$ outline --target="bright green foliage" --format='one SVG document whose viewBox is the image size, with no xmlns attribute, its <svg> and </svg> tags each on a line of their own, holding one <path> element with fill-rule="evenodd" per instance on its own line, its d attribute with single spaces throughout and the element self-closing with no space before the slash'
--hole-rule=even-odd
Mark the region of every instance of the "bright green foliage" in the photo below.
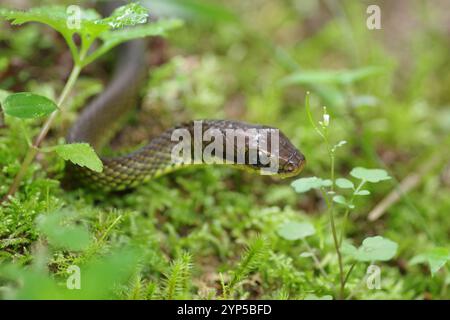
<svg viewBox="0 0 450 320">
<path fill-rule="evenodd" d="M 316 231 L 313 225 L 309 223 L 288 222 L 280 227 L 277 231 L 278 234 L 283 238 L 287 240 L 294 240 L 303 239 L 316 233 Z"/>
<path fill-rule="evenodd" d="M 269 251 L 267 241 L 263 238 L 257 237 L 249 244 L 238 265 L 231 273 L 231 277 L 230 281 L 226 284 L 222 283 L 223 289 L 223 294 L 225 298 L 229 297 L 231 298 L 234 292 L 235 288 L 244 278 L 248 276 L 250 272 L 257 270 L 267 257 L 268 249 Z"/>
<path fill-rule="evenodd" d="M 174 15 L 191 18 L 187 26 L 171 33 L 167 44 L 169 61 L 151 69 L 148 86 L 142 88 L 143 103 L 114 144 L 114 149 L 133 147 L 155 132 L 190 119 L 237 117 L 245 121 L 279 127 L 306 156 L 308 161 L 303 175 L 330 179 L 328 151 L 320 137 L 308 123 L 302 101 L 306 91 L 310 91 L 314 119 L 322 121 L 321 107 L 326 104 L 330 117 L 330 148 L 340 140 L 348 141 L 345 147 L 336 150 L 334 195 L 341 195 L 356 208 L 349 210 L 342 247 L 376 232 L 398 243 L 397 255 L 388 262 L 377 262 L 382 271 L 381 290 L 369 290 L 364 284 L 369 262 L 359 262 L 344 253 L 343 260 L 345 273 L 356 262 L 346 284 L 345 297 L 349 299 L 449 299 L 450 270 L 444 254 L 437 254 L 429 261 L 424 255 L 447 247 L 450 204 L 446 154 L 450 127 L 449 97 L 450 77 L 445 67 L 449 65 L 448 36 L 440 24 L 439 4 L 413 0 L 406 16 L 395 10 L 389 11 L 393 19 L 414 20 L 416 27 L 403 38 L 401 30 L 390 32 L 388 16 L 383 17 L 383 30 L 366 30 L 364 4 L 356 1 L 324 2 L 328 7 L 326 18 L 312 0 L 299 7 L 291 1 L 262 0 L 257 10 L 244 1 L 159 0 L 150 2 L 150 13 L 169 17 Z M 160 299 L 166 296 L 166 280 L 171 266 L 186 252 L 192 256 L 190 274 L 179 296 L 191 299 L 222 299 L 221 274 L 225 288 L 244 253 L 244 247 L 260 234 L 267 239 L 267 259 L 262 259 L 234 288 L 232 297 L 239 299 L 296 299 L 337 298 L 339 267 L 331 234 L 329 217 L 323 195 L 319 191 L 297 194 L 287 180 L 266 179 L 225 168 L 188 169 L 143 185 L 133 192 L 117 195 L 108 195 L 82 190 L 62 190 L 59 182 L 64 172 L 64 162 L 54 151 L 38 158 L 28 169 L 18 192 L 8 204 L 0 206 L 0 298 L 35 298 Z M 62 75 L 68 65 L 64 40 L 36 24 L 13 28 L 1 21 L 0 42 L 0 63 L 7 67 L 0 77 L 0 100 L 14 91 L 28 91 L 44 95 L 44 91 L 59 92 L 64 85 Z M 6 194 L 27 147 L 21 127 L 31 138 L 37 134 L 39 121 L 24 121 L 6 116 L 3 127 L 0 113 L 0 197 Z M 417 187 L 406 193 L 375 222 L 367 222 L 367 215 L 398 183 L 393 180 L 373 184 L 368 181 L 355 192 L 363 180 L 347 174 L 355 167 L 381 168 L 400 181 L 420 169 L 431 154 L 442 158 L 433 170 L 425 172 Z M 71 109 L 84 107 L 90 96 L 99 92 L 99 83 L 107 84 L 109 77 L 98 70 L 111 70 L 113 55 L 86 71 L 67 99 L 67 110 L 56 120 L 44 147 L 61 143 L 67 127 L 78 115 Z M 58 214 L 65 208 L 76 216 L 61 221 L 62 227 L 81 226 L 89 230 L 90 245 L 79 252 L 53 245 L 39 227 L 39 216 Z M 380 65 L 386 72 L 343 85 L 338 82 L 310 82 L 296 86 L 278 86 L 279 80 L 303 70 L 315 71 L 358 70 L 371 65 Z M 68 267 L 75 264 L 85 271 L 85 266 L 93 265 L 90 294 L 65 288 Z M 295 221 L 314 224 L 317 233 L 300 241 L 286 241 L 277 234 L 280 226 Z M 336 224 L 339 236 L 348 207 L 334 203 Z M 239 20 L 237 24 L 224 23 L 223 14 L 214 6 L 233 11 Z M 352 181 L 355 188 L 342 188 L 337 181 L 342 177 Z M 314 254 L 327 275 L 323 276 L 314 260 Z M 360 196 L 364 189 L 370 190 L 370 196 Z M 328 195 L 332 186 L 325 186 L 324 190 Z M 162 125 L 156 129 L 154 118 Z M 389 39 L 389 47 L 380 39 Z M 418 255 L 422 265 L 415 264 Z"/>
<path fill-rule="evenodd" d="M 298 84 L 323 83 L 329 83 L 346 85 L 381 73 L 382 69 L 378 67 L 366 67 L 361 69 L 351 70 L 346 70 L 334 71 L 324 70 L 304 71 L 293 74 L 281 80 L 281 84 L 286 85 Z"/>
<path fill-rule="evenodd" d="M 180 20 L 161 20 L 145 26 L 136 27 L 136 25 L 141 25 L 147 22 L 148 13 L 145 8 L 136 3 L 132 3 L 115 10 L 110 17 L 102 18 L 94 9 L 82 9 L 77 6 L 66 7 L 60 6 L 43 7 L 35 8 L 25 11 L 1 9 L 0 15 L 9 20 L 14 24 L 22 24 L 28 22 L 39 22 L 48 25 L 62 34 L 68 45 L 75 61 L 83 66 L 87 65 L 114 47 L 126 41 L 149 36 L 164 36 L 168 30 L 181 26 Z M 102 45 L 96 50 L 88 55 L 88 50 L 97 38 L 101 38 L 103 41 Z M 73 38 L 74 34 L 79 34 L 82 40 L 80 49 L 75 44 Z M 123 29 L 125 26 L 130 28 Z"/>
<path fill-rule="evenodd" d="M 296 180 L 291 184 L 294 189 L 297 193 L 303 193 L 308 191 L 312 189 L 319 189 L 323 187 L 328 187 L 332 185 L 331 180 L 327 179 L 323 179 L 315 177 L 310 177 L 308 178 L 301 178 Z"/>
<path fill-rule="evenodd" d="M 423 262 L 427 262 L 430 267 L 430 271 L 433 276 L 441 269 L 445 266 L 445 265 L 450 259 L 450 249 L 443 247 L 436 247 L 423 254 L 418 255 L 411 260 L 411 264 L 414 264 Z"/>
<path fill-rule="evenodd" d="M 343 178 L 339 178 L 337 179 L 336 180 L 336 185 L 341 188 L 346 189 L 353 189 L 355 188 L 353 182 L 350 181 L 350 180 Z"/>
<path fill-rule="evenodd" d="M 56 104 L 51 100 L 43 96 L 38 95 L 26 92 L 21 93 L 17 93 L 13 94 L 7 96 L 2 103 L 2 107 L 4 111 L 7 115 L 23 119 L 37 118 L 45 116 L 50 114 L 57 109 Z"/>
<path fill-rule="evenodd" d="M 139 24 L 146 23 L 148 17 L 148 13 L 146 9 L 140 5 L 136 3 L 130 3 L 130 4 L 116 8 L 113 12 L 109 17 L 102 19 L 96 23 L 107 24 L 114 29 L 123 28 L 123 27 L 132 26 Z"/>
<path fill-rule="evenodd" d="M 178 299 L 182 299 L 186 297 L 188 289 L 189 289 L 188 284 L 190 280 L 191 275 L 192 263 L 192 256 L 188 253 L 184 252 L 181 257 L 174 261 L 171 265 L 168 271 L 165 276 L 166 277 L 164 287 L 164 294 L 162 298 L 169 300 Z"/>
<path fill-rule="evenodd" d="M 353 169 L 350 173 L 350 175 L 356 178 L 360 179 L 364 181 L 375 183 L 382 181 L 391 179 L 391 178 L 387 173 L 385 170 L 379 169 L 369 169 L 358 167 Z"/>
<path fill-rule="evenodd" d="M 46 236 L 50 244 L 55 247 L 58 248 L 76 251 L 86 249 L 90 243 L 90 236 L 86 227 L 81 225 L 75 225 L 71 220 L 75 215 L 67 211 L 63 211 L 39 216 L 37 222 L 38 227 L 42 233 Z"/>
<path fill-rule="evenodd" d="M 67 144 L 55 146 L 54 149 L 59 156 L 65 160 L 71 162 L 80 166 L 86 167 L 96 172 L 103 172 L 103 165 L 101 161 L 98 156 L 90 145 L 86 143 L 74 143 L 72 144 Z"/>
<path fill-rule="evenodd" d="M 388 239 L 378 236 L 374 237 L 369 237 L 363 240 L 362 245 L 358 248 L 355 247 L 349 244 L 345 244 L 343 248 L 344 253 L 356 260 L 364 262 L 377 261 L 386 261 L 392 259 L 396 253 L 398 248 L 398 244 Z"/>
<path fill-rule="evenodd" d="M 343 196 L 341 195 L 335 195 L 337 196 L 333 196 L 332 200 L 337 203 L 345 206 L 351 209 L 355 208 L 356 207 Z"/>
</svg>

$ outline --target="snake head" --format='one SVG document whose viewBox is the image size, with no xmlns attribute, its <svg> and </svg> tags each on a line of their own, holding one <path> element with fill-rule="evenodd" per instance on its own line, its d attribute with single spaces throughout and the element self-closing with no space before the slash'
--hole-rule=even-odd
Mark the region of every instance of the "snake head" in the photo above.
<svg viewBox="0 0 450 320">
<path fill-rule="evenodd" d="M 282 178 L 287 178 L 297 176 L 303 169 L 306 163 L 306 159 L 304 155 L 296 148 L 284 134 L 280 133 L 280 141 L 278 170 L 277 174 Z"/>
<path fill-rule="evenodd" d="M 272 136 L 267 136 L 259 137 L 258 142 L 258 162 L 254 165 L 250 165 L 251 169 L 262 170 L 263 174 L 274 175 L 281 178 L 287 178 L 297 176 L 303 169 L 306 163 L 305 157 L 291 142 L 282 132 L 275 128 L 268 128 L 271 130 L 277 130 L 278 134 L 277 139 L 274 141 Z M 259 161 L 262 159 L 270 159 L 269 164 L 265 162 Z M 274 144 L 278 144 L 278 147 L 274 148 Z"/>
</svg>

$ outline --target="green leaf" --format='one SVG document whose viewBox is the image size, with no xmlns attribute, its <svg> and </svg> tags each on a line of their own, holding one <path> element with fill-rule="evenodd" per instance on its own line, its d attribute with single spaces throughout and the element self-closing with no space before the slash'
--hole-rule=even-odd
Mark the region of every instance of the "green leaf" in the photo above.
<svg viewBox="0 0 450 320">
<path fill-rule="evenodd" d="M 383 71 L 381 67 L 370 66 L 368 67 L 352 70 L 339 70 L 335 71 L 331 70 L 319 70 L 303 71 L 297 72 L 288 76 L 281 80 L 281 85 L 302 84 L 321 84 L 325 83 L 342 84 L 348 84 L 356 82 L 368 77 L 379 74 Z"/>
<path fill-rule="evenodd" d="M 357 253 L 358 249 L 354 246 L 351 244 L 347 242 L 343 242 L 342 247 L 341 245 L 341 250 L 342 254 L 347 256 L 354 257 Z"/>
<path fill-rule="evenodd" d="M 352 207 L 347 201 L 344 196 L 340 195 L 337 195 L 333 196 L 332 200 L 337 203 L 343 205 L 347 207 Z"/>
<path fill-rule="evenodd" d="M 38 22 L 48 25 L 64 35 L 65 37 L 70 36 L 77 32 L 81 34 L 90 34 L 97 35 L 103 31 L 108 30 L 108 26 L 97 23 L 98 19 L 100 19 L 100 15 L 93 9 L 80 9 L 80 29 L 72 28 L 68 22 L 73 17 L 65 6 L 43 6 L 42 7 L 32 8 L 27 11 L 15 10 L 10 10 L 6 9 L 0 10 L 0 15 L 8 20 L 10 20 L 12 24 L 18 25 L 29 22 Z"/>
<path fill-rule="evenodd" d="M 89 232 L 85 226 L 77 225 L 67 223 L 75 216 L 73 213 L 66 211 L 44 215 L 40 215 L 37 219 L 38 228 L 46 235 L 50 244 L 58 248 L 60 248 L 77 251 L 83 250 L 87 248 L 91 241 Z"/>
<path fill-rule="evenodd" d="M 4 100 L 8 97 L 11 93 L 5 90 L 0 89 L 0 105 L 3 105 Z"/>
<path fill-rule="evenodd" d="M 338 148 L 342 147 L 347 144 L 347 141 L 343 140 L 341 141 L 340 141 L 336 144 L 334 145 L 332 149 L 335 150 Z"/>
<path fill-rule="evenodd" d="M 339 204 L 347 205 L 347 202 L 344 196 L 341 195 L 337 195 L 332 198 L 333 201 Z"/>
<path fill-rule="evenodd" d="M 93 149 L 89 144 L 85 143 L 75 143 L 71 144 L 59 145 L 53 148 L 59 156 L 65 160 L 73 163 L 83 167 L 86 167 L 96 172 L 103 172 L 103 166 L 102 162 L 97 155 Z"/>
<path fill-rule="evenodd" d="M 432 276 L 434 276 L 450 259 L 450 249 L 443 247 L 436 247 L 425 253 L 417 256 L 412 259 L 411 264 L 423 262 L 428 262 Z"/>
<path fill-rule="evenodd" d="M 357 250 L 354 246 L 347 244 L 343 245 L 342 251 L 343 253 L 352 257 L 356 260 L 365 262 L 376 261 L 385 261 L 389 260 L 394 257 L 397 251 L 398 245 L 394 242 L 388 239 L 384 238 L 380 236 L 375 236 L 364 239 L 362 244 Z"/>
<path fill-rule="evenodd" d="M 354 189 L 354 184 L 350 180 L 343 178 L 338 178 L 335 183 L 336 183 L 337 186 L 344 189 Z"/>
<path fill-rule="evenodd" d="M 295 190 L 298 193 L 303 193 L 308 191 L 312 189 L 319 189 L 323 187 L 328 187 L 332 184 L 331 180 L 327 179 L 323 179 L 315 177 L 309 177 L 307 178 L 301 178 L 294 181 L 291 185 Z"/>
<path fill-rule="evenodd" d="M 278 235 L 283 238 L 287 240 L 294 240 L 303 239 L 316 233 L 314 226 L 311 224 L 306 222 L 304 223 L 292 222 L 288 222 L 280 227 L 277 231 Z"/>
<path fill-rule="evenodd" d="M 96 23 L 101 23 L 108 24 L 111 28 L 115 29 L 122 28 L 128 26 L 134 26 L 134 25 L 146 23 L 148 18 L 148 13 L 147 9 L 137 3 L 130 3 L 114 10 L 110 17 L 103 19 Z"/>
<path fill-rule="evenodd" d="M 374 183 L 385 180 L 387 180 L 391 179 L 391 178 L 384 169 L 368 169 L 360 167 L 358 167 L 353 169 L 350 173 L 350 175 L 356 178 L 366 181 Z"/>
<path fill-rule="evenodd" d="M 56 104 L 51 100 L 43 96 L 42 96 L 27 92 L 19 93 L 12 94 L 6 97 L 2 103 L 2 107 L 4 111 L 7 115 L 19 118 L 24 119 L 36 118 L 48 115 L 57 109 Z"/>
<path fill-rule="evenodd" d="M 104 42 L 104 46 L 111 48 L 112 47 L 124 42 L 135 39 L 151 36 L 165 36 L 168 31 L 178 28 L 183 24 L 181 20 L 175 19 L 169 19 L 165 20 L 159 20 L 159 21 L 141 26 L 137 26 L 133 28 L 111 31 L 103 33 L 101 37 Z"/>
<path fill-rule="evenodd" d="M 370 192 L 367 190 L 361 190 L 357 192 L 355 192 L 355 195 L 366 196 L 366 195 L 370 195 Z"/>
<path fill-rule="evenodd" d="M 239 19 L 234 13 L 229 10 L 222 4 L 206 0 L 154 0 L 152 1 L 148 1 L 146 4 L 151 12 L 155 13 L 156 16 L 175 16 L 190 19 L 196 22 L 201 21 L 209 22 L 218 24 L 222 22 L 235 22 Z"/>
<path fill-rule="evenodd" d="M 160 20 L 154 23 L 117 30 L 105 32 L 100 35 L 100 37 L 103 41 L 102 46 L 93 53 L 84 61 L 83 66 L 87 65 L 116 46 L 124 42 L 136 39 L 152 36 L 165 36 L 167 32 L 182 26 L 183 22 L 177 19 L 169 19 L 165 20 Z"/>
<path fill-rule="evenodd" d="M 345 198 L 344 196 L 340 195 L 335 195 L 332 199 L 333 201 L 337 203 L 345 206 L 351 209 L 355 208 L 354 207 L 354 205 L 350 204 Z"/>
</svg>

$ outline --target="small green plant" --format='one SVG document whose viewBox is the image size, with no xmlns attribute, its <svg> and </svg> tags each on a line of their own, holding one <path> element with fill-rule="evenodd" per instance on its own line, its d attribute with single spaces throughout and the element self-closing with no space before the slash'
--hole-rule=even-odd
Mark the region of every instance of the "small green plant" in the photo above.
<svg viewBox="0 0 450 320">
<path fill-rule="evenodd" d="M 262 263 L 265 258 L 268 251 L 268 246 L 265 238 L 257 237 L 249 244 L 239 263 L 233 271 L 231 272 L 230 279 L 226 284 L 224 278 L 221 274 L 222 297 L 225 299 L 233 298 L 234 293 L 237 285 L 245 279 L 249 274 L 251 272 L 257 269 Z"/>
<path fill-rule="evenodd" d="M 370 192 L 363 187 L 369 183 L 376 183 L 390 179 L 386 171 L 381 169 L 369 169 L 358 167 L 351 170 L 350 176 L 356 179 L 356 183 L 346 178 L 336 178 L 335 169 L 335 159 L 336 151 L 347 143 L 343 140 L 334 145 L 330 138 L 330 117 L 325 107 L 323 113 L 323 120 L 316 123 L 313 118 L 310 106 L 308 93 L 305 100 L 305 107 L 309 121 L 326 145 L 330 162 L 330 178 L 313 177 L 301 178 L 293 182 L 292 186 L 297 193 L 303 193 L 316 188 L 321 193 L 326 203 L 334 246 L 338 261 L 339 269 L 339 290 L 337 296 L 341 299 L 345 297 L 345 286 L 356 263 L 363 262 L 385 261 L 391 259 L 397 253 L 397 243 L 379 236 L 366 238 L 358 249 L 347 242 L 345 237 L 347 221 L 351 212 L 355 207 L 355 198 L 370 195 Z M 281 226 L 278 233 L 287 240 L 294 240 L 301 239 L 306 243 L 305 238 L 315 233 L 313 226 L 308 224 L 295 224 Z M 353 262 L 347 270 L 344 264 L 344 255 Z M 336 222 L 338 213 L 342 213 L 340 229 Z M 321 268 L 319 261 L 313 256 L 317 267 Z M 321 273 L 325 274 L 325 270 L 321 269 Z M 311 248 L 307 245 L 308 250 L 312 252 Z"/>
<path fill-rule="evenodd" d="M 163 290 L 164 294 L 163 294 L 162 298 L 169 300 L 177 299 L 181 299 L 187 296 L 187 292 L 189 288 L 190 279 L 191 275 L 192 263 L 192 257 L 189 253 L 183 252 L 180 257 L 171 263 L 169 270 L 165 275 L 164 287 Z"/>
<path fill-rule="evenodd" d="M 78 143 L 67 145 L 59 145 L 47 148 L 41 148 L 42 143 L 50 129 L 57 115 L 65 110 L 66 100 L 73 88 L 83 68 L 94 61 L 119 44 L 135 39 L 151 36 L 164 36 L 166 32 L 181 25 L 180 20 L 162 20 L 147 24 L 148 13 L 145 8 L 134 2 L 118 8 L 109 17 L 103 18 L 93 9 L 86 10 L 76 7 L 74 12 L 68 8 L 57 6 L 33 8 L 27 11 L 0 9 L 0 16 L 15 25 L 31 22 L 39 22 L 49 26 L 61 34 L 69 47 L 74 62 L 71 73 L 60 95 L 56 102 L 45 97 L 28 92 L 17 93 L 7 96 L 2 102 L 2 108 L 6 115 L 22 119 L 32 119 L 49 116 L 38 135 L 33 141 L 28 137 L 26 137 L 29 147 L 21 166 L 4 200 L 16 192 L 28 168 L 34 159 L 38 152 L 55 152 L 63 159 L 96 171 L 102 171 L 102 163 L 92 148 L 87 143 Z M 77 35 L 81 41 L 79 46 L 74 39 Z M 94 48 L 95 43 L 100 44 Z"/>
</svg>

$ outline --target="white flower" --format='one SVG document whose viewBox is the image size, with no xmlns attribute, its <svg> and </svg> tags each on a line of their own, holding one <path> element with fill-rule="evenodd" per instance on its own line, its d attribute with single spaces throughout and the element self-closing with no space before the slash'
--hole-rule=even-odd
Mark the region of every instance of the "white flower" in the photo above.
<svg viewBox="0 0 450 320">
<path fill-rule="evenodd" d="M 330 119 L 330 115 L 326 113 L 324 113 L 323 116 L 323 125 L 325 126 L 329 126 Z"/>
</svg>

